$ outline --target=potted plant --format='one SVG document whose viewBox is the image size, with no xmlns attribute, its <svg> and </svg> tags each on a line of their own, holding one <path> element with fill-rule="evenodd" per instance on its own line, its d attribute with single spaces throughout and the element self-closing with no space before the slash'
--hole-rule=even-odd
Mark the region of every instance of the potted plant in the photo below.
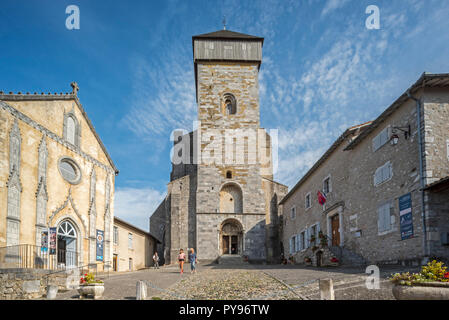
<svg viewBox="0 0 449 320">
<path fill-rule="evenodd" d="M 328 245 L 328 239 L 327 235 L 324 235 L 322 231 L 319 231 L 319 236 L 318 234 L 320 241 L 320 245 L 323 247 Z"/>
<path fill-rule="evenodd" d="M 339 259 L 335 257 L 332 257 L 330 260 L 330 265 L 333 266 L 338 266 L 339 264 Z"/>
<path fill-rule="evenodd" d="M 316 236 L 315 235 L 311 235 L 310 238 L 310 243 L 313 243 L 314 245 L 316 238 Z"/>
<path fill-rule="evenodd" d="M 295 260 L 293 256 L 291 255 L 290 254 L 288 261 L 289 259 L 289 263 L 292 264 L 296 263 L 295 262 Z"/>
<path fill-rule="evenodd" d="M 311 265 L 312 263 L 312 261 L 310 257 L 306 256 L 304 259 L 305 264 L 307 265 Z"/>
<path fill-rule="evenodd" d="M 100 280 L 95 279 L 95 277 L 93 273 L 87 273 L 81 278 L 80 282 L 80 286 L 78 289 L 78 291 L 80 295 L 80 300 L 89 295 L 92 295 L 94 299 L 98 299 L 102 297 L 104 290 L 104 282 Z"/>
<path fill-rule="evenodd" d="M 390 277 L 390 281 L 394 283 L 393 289 L 392 289 L 394 297 L 398 300 L 449 300 L 449 273 L 443 263 L 434 260 L 422 267 L 420 273 L 397 273 Z"/>
</svg>

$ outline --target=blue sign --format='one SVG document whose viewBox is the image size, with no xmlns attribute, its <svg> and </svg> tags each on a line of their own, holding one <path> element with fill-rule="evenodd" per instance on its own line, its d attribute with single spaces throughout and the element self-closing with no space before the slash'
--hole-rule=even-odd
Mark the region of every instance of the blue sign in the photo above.
<svg viewBox="0 0 449 320">
<path fill-rule="evenodd" d="M 411 192 L 399 198 L 399 207 L 400 225 L 401 239 L 403 240 L 407 239 L 412 238 L 414 233 L 413 229 L 412 206 L 411 197 Z"/>
<path fill-rule="evenodd" d="M 104 231 L 100 230 L 96 230 L 96 261 L 103 261 L 103 249 L 104 235 Z"/>
</svg>

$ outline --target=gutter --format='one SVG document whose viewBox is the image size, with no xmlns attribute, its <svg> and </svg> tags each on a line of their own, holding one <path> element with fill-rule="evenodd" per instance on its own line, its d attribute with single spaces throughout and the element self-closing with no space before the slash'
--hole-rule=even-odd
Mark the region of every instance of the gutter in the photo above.
<svg viewBox="0 0 449 320">
<path fill-rule="evenodd" d="M 421 210 L 423 229 L 423 245 L 424 259 L 428 258 L 429 254 L 428 252 L 427 231 L 426 220 L 425 199 L 424 201 L 425 193 L 424 189 L 425 187 L 424 179 L 423 156 L 423 144 L 421 128 L 421 101 L 412 95 L 409 90 L 406 92 L 408 97 L 416 102 L 417 118 L 418 142 L 419 161 L 420 179 L 421 205 Z"/>
</svg>

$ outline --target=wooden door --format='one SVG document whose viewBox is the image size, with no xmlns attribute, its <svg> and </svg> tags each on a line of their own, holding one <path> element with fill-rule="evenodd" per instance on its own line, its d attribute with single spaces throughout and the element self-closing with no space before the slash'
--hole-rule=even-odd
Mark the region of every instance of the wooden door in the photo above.
<svg viewBox="0 0 449 320">
<path fill-rule="evenodd" d="M 335 246 L 339 246 L 340 244 L 339 221 L 339 214 L 332 216 L 331 220 L 332 232 L 332 245 Z"/>
<path fill-rule="evenodd" d="M 115 253 L 113 256 L 113 271 L 117 271 L 117 256 Z"/>
<path fill-rule="evenodd" d="M 223 236 L 222 246 L 223 252 L 223 254 L 229 254 L 229 246 L 230 242 L 229 240 L 229 236 Z"/>
</svg>

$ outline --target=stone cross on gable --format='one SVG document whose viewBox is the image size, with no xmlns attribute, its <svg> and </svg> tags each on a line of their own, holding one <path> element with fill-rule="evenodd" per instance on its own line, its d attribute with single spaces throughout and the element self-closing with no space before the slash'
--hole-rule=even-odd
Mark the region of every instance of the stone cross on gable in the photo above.
<svg viewBox="0 0 449 320">
<path fill-rule="evenodd" d="M 77 83 L 75 82 L 73 82 L 70 84 L 72 88 L 72 93 L 76 95 L 78 93 L 79 89 L 79 87 Z"/>
</svg>

